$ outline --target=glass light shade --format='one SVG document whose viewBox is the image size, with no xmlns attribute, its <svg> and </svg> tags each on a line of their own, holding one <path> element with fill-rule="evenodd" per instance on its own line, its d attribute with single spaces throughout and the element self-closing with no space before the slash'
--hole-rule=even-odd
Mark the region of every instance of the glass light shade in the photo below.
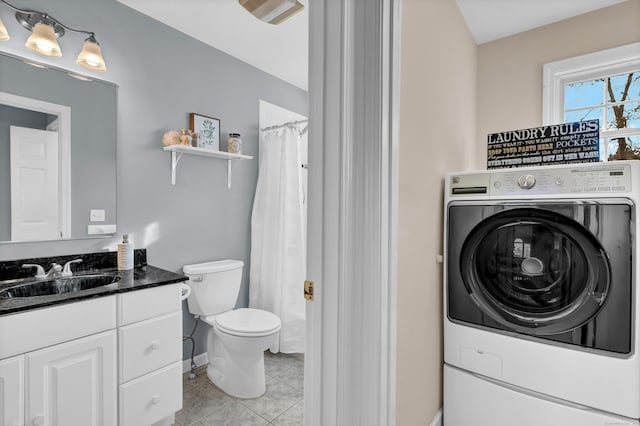
<svg viewBox="0 0 640 426">
<path fill-rule="evenodd" d="M 92 39 L 88 39 L 84 41 L 83 48 L 77 58 L 76 63 L 81 66 L 88 69 L 95 71 L 106 71 L 106 67 L 105 62 L 102 56 L 100 45 L 95 41 L 90 40 Z"/>
<path fill-rule="evenodd" d="M 60 47 L 57 42 L 53 27 L 49 25 L 39 22 L 34 27 L 31 35 L 27 40 L 25 46 L 30 49 L 38 53 L 48 56 L 54 57 L 58 57 L 62 56 Z"/>
<path fill-rule="evenodd" d="M 5 25 L 4 24 L 0 18 L 0 41 L 5 41 L 10 39 L 8 32 Z"/>
</svg>

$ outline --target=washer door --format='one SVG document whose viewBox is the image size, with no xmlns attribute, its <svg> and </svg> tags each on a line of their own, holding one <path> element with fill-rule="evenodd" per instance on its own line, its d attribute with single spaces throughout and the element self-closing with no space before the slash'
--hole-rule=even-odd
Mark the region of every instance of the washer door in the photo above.
<svg viewBox="0 0 640 426">
<path fill-rule="evenodd" d="M 535 335 L 547 335 L 561 333 L 580 327 L 597 314 L 607 299 L 611 280 L 611 269 L 606 253 L 595 237 L 579 223 L 563 215 L 541 208 L 516 208 L 498 213 L 487 218 L 474 227 L 465 240 L 460 255 L 460 270 L 463 282 L 470 296 L 480 310 L 508 329 Z"/>
</svg>

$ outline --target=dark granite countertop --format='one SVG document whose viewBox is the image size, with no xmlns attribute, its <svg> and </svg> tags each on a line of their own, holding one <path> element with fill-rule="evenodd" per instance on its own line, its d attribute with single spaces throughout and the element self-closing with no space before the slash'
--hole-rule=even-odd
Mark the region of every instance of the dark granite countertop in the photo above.
<svg viewBox="0 0 640 426">
<path fill-rule="evenodd" d="M 91 267 L 74 273 L 74 277 L 86 274 L 107 273 L 117 275 L 120 279 L 114 283 L 99 287 L 67 293 L 32 297 L 17 297 L 5 299 L 0 299 L 0 315 L 8 314 L 61 304 L 74 302 L 98 297 L 102 297 L 124 292 L 133 291 L 164 285 L 182 282 L 188 280 L 186 276 L 165 270 L 146 264 L 146 252 L 142 263 L 136 261 L 136 266 L 133 270 L 125 271 L 119 271 L 114 267 L 105 267 L 95 268 L 95 264 Z M 18 279 L 0 281 L 0 291 L 17 285 L 39 281 L 45 281 L 46 279 L 37 280 L 33 278 L 16 277 Z M 16 261 L 16 265 L 24 261 Z"/>
</svg>

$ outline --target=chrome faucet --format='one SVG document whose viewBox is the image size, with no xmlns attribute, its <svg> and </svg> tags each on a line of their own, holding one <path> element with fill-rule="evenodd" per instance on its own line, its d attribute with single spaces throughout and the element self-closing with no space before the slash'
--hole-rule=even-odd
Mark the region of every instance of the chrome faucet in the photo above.
<svg viewBox="0 0 640 426">
<path fill-rule="evenodd" d="M 56 263 L 52 263 L 50 268 L 48 272 L 45 272 L 44 268 L 40 265 L 36 264 L 23 264 L 21 268 L 36 268 L 36 273 L 34 277 L 38 279 L 47 278 L 67 277 L 73 275 L 71 268 L 71 264 L 82 262 L 82 259 L 75 259 L 65 263 L 63 268 L 60 264 Z"/>
<path fill-rule="evenodd" d="M 72 276 L 73 274 L 72 270 L 71 269 L 71 265 L 75 263 L 79 263 L 83 261 L 79 258 L 80 259 L 76 259 L 66 262 L 63 269 L 61 274 L 63 277 Z"/>
<path fill-rule="evenodd" d="M 62 272 L 63 270 L 62 266 L 57 263 L 52 263 L 50 268 L 46 275 L 49 278 L 62 276 Z"/>
</svg>

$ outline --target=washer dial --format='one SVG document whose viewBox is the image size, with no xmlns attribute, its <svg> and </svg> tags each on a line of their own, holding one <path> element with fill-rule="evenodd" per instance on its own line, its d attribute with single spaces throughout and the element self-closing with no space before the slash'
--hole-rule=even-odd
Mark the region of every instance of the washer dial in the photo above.
<svg viewBox="0 0 640 426">
<path fill-rule="evenodd" d="M 522 175 L 519 177 L 517 182 L 519 187 L 523 189 L 530 189 L 535 186 L 536 182 L 536 180 L 534 176 L 530 174 L 526 174 L 528 175 Z"/>
</svg>

